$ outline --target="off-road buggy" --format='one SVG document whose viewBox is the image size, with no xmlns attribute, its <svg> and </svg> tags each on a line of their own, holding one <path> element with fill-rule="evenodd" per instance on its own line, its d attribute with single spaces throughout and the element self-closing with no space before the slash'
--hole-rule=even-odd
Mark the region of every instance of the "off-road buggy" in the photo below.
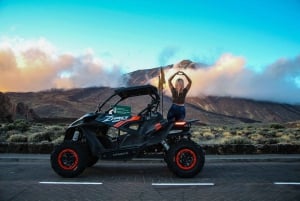
<svg viewBox="0 0 300 201">
<path fill-rule="evenodd" d="M 148 84 L 143 86 L 139 86 L 116 89 L 114 94 L 105 100 L 102 104 L 98 106 L 95 112 L 86 114 L 77 120 L 70 124 L 65 133 L 64 141 L 59 145 L 55 147 L 51 155 L 51 163 L 52 167 L 56 173 L 64 177 L 75 177 L 82 173 L 84 169 L 93 165 L 99 160 L 126 160 L 139 157 L 148 157 L 159 153 L 163 153 L 165 162 L 170 170 L 176 175 L 180 177 L 192 177 L 199 173 L 203 167 L 205 160 L 204 152 L 200 146 L 191 140 L 190 128 L 194 120 L 177 122 L 171 121 L 166 121 L 158 110 L 160 103 L 160 98 L 156 87 Z M 128 98 L 136 98 L 143 96 L 142 102 L 149 100 L 147 106 L 138 113 L 134 114 L 131 110 L 132 107 L 125 104 Z M 117 99 L 115 103 L 111 104 L 113 99 Z M 131 102 L 133 106 L 142 104 L 135 104 Z"/>
</svg>

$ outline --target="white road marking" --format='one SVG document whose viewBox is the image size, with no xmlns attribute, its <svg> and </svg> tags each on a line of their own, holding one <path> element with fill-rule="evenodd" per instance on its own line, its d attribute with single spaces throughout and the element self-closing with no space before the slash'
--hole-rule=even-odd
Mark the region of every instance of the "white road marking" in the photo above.
<svg viewBox="0 0 300 201">
<path fill-rule="evenodd" d="M 100 182 L 56 182 L 46 181 L 42 181 L 44 182 L 39 182 L 39 184 L 47 184 L 62 185 L 101 185 L 104 183 Z"/>
<path fill-rule="evenodd" d="M 300 182 L 274 182 L 275 185 L 300 185 Z"/>
<path fill-rule="evenodd" d="M 152 183 L 152 186 L 213 186 L 216 184 L 212 183 Z"/>
</svg>

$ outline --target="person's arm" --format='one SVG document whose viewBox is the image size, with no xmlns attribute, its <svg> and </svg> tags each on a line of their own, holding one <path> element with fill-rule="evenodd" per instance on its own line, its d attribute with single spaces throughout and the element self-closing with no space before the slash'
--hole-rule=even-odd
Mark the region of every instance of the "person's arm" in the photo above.
<svg viewBox="0 0 300 201">
<path fill-rule="evenodd" d="M 174 73 L 168 80 L 168 84 L 171 91 L 174 87 L 175 88 L 172 83 L 172 81 L 177 73 L 178 72 Z"/>
<path fill-rule="evenodd" d="M 182 75 L 184 75 L 186 78 L 188 82 L 187 86 L 184 88 L 188 89 L 186 90 L 189 91 L 190 87 L 191 89 L 192 81 L 189 76 L 185 74 L 185 73 L 181 71 Z"/>
</svg>

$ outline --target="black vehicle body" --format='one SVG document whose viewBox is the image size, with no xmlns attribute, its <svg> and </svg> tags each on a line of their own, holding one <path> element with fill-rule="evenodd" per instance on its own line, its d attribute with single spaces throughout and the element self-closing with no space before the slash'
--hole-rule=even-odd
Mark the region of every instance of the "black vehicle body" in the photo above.
<svg viewBox="0 0 300 201">
<path fill-rule="evenodd" d="M 201 147 L 191 140 L 191 135 L 190 131 L 191 125 L 195 120 L 176 122 L 168 122 L 158 111 L 160 100 L 156 87 L 148 84 L 143 86 L 139 86 L 116 89 L 114 94 L 107 99 L 99 106 L 95 112 L 86 114 L 77 120 L 70 124 L 66 131 L 63 143 L 55 148 L 51 156 L 51 160 L 52 168 L 60 175 L 66 177 L 73 177 L 79 175 L 86 167 L 91 166 L 99 159 L 104 160 L 127 160 L 132 158 L 148 156 L 154 153 L 164 153 L 166 162 L 171 171 L 181 177 L 190 177 L 194 176 L 202 169 L 205 159 L 204 153 Z M 120 104 L 127 98 L 147 95 L 149 103 L 137 114 L 133 115 L 131 112 L 131 107 Z M 117 98 L 115 103 L 106 107 L 110 100 Z M 107 110 L 102 111 L 105 105 Z"/>
</svg>

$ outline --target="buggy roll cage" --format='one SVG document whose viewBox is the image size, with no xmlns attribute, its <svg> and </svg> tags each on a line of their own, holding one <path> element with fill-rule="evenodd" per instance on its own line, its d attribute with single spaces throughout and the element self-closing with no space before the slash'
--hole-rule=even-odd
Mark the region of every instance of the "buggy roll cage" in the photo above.
<svg viewBox="0 0 300 201">
<path fill-rule="evenodd" d="M 151 103 L 147 105 L 148 106 L 139 113 L 140 114 L 141 114 L 147 111 L 151 111 L 153 108 L 156 112 L 160 102 L 160 98 L 158 93 L 157 88 L 151 85 L 141 85 L 143 86 L 123 87 L 115 89 L 114 94 L 107 98 L 101 105 L 99 104 L 95 113 L 101 112 L 102 107 L 114 97 L 118 95 L 120 99 L 113 105 L 107 110 L 104 112 L 107 113 L 109 111 L 122 101 L 128 98 L 137 96 L 148 95 L 151 97 Z"/>
</svg>

